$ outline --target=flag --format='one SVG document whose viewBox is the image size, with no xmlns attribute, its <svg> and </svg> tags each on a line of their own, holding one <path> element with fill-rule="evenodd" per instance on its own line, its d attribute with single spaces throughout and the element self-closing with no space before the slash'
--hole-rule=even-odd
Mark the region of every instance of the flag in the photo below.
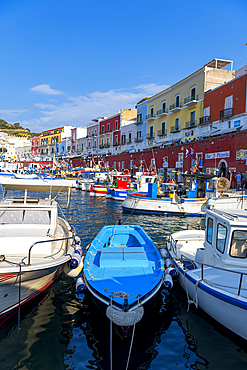
<svg viewBox="0 0 247 370">
<path fill-rule="evenodd" d="M 188 157 L 190 154 L 189 150 L 187 149 L 186 148 L 185 157 Z"/>
<path fill-rule="evenodd" d="M 191 148 L 190 150 L 190 154 L 188 154 L 192 157 L 197 153 Z"/>
</svg>

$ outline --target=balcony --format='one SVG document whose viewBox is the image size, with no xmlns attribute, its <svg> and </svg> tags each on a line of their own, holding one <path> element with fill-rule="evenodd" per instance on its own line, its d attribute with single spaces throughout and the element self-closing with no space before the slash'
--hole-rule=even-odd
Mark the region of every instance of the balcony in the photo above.
<svg viewBox="0 0 247 370">
<path fill-rule="evenodd" d="M 233 116 L 234 112 L 234 109 L 232 108 L 227 108 L 227 109 L 220 111 L 220 119 L 229 118 L 227 117 Z"/>
<path fill-rule="evenodd" d="M 184 99 L 184 105 L 189 106 L 194 104 L 198 102 L 198 95 L 195 96 L 195 95 L 188 97 Z"/>
<path fill-rule="evenodd" d="M 158 130 L 157 133 L 158 136 L 161 137 L 166 137 L 167 135 L 167 130 Z"/>
<path fill-rule="evenodd" d="M 172 126 L 171 129 L 171 133 L 181 132 L 180 131 L 180 127 L 181 129 L 180 125 L 178 126 Z"/>
<path fill-rule="evenodd" d="M 143 123 L 143 121 L 142 120 L 138 120 L 133 123 L 136 125 L 138 125 Z"/>
<path fill-rule="evenodd" d="M 104 143 L 103 145 L 99 145 L 99 148 L 102 149 L 104 148 Z"/>
<path fill-rule="evenodd" d="M 154 139 L 155 135 L 155 133 L 147 133 L 146 138 L 149 139 Z"/>
<path fill-rule="evenodd" d="M 119 145 L 119 144 L 115 142 L 114 144 L 113 142 L 113 146 L 116 147 Z"/>
<path fill-rule="evenodd" d="M 164 116 L 168 114 L 168 109 L 163 108 L 163 109 L 157 111 L 157 116 L 161 116 L 159 117 Z"/>
<path fill-rule="evenodd" d="M 127 143 L 127 144 L 131 144 L 132 142 L 132 140 L 128 140 Z"/>
<path fill-rule="evenodd" d="M 136 142 L 142 142 L 143 140 L 143 138 L 141 137 L 137 137 L 133 140 Z"/>
<path fill-rule="evenodd" d="M 200 117 L 199 120 L 199 124 L 201 125 L 211 123 L 211 116 L 202 116 L 204 117 Z"/>
<path fill-rule="evenodd" d="M 151 121 L 149 120 L 154 120 L 156 117 L 154 113 L 151 113 L 146 116 L 146 120 Z"/>
<path fill-rule="evenodd" d="M 196 126 L 197 126 L 197 120 L 191 120 L 187 122 L 186 123 L 186 128 L 192 128 Z"/>
<path fill-rule="evenodd" d="M 170 113 L 173 113 L 181 110 L 182 108 L 182 103 L 175 103 L 171 105 L 170 104 L 170 108 L 169 106 Z"/>
</svg>

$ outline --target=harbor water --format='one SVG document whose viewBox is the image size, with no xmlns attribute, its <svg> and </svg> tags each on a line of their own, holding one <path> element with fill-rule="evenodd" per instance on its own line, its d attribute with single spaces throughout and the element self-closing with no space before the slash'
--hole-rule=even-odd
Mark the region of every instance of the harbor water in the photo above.
<svg viewBox="0 0 247 370">
<path fill-rule="evenodd" d="M 81 369 L 126 370 L 129 355 L 128 370 L 199 369 L 235 369 L 241 370 L 247 368 L 247 343 L 192 305 L 188 308 L 186 294 L 176 282 L 171 292 L 163 288 L 145 312 L 143 319 L 136 325 L 132 343 L 132 331 L 130 330 L 128 338 L 124 338 L 120 329 L 113 326 L 111 343 L 110 338 L 110 323 L 104 312 L 91 297 L 88 291 L 82 294 L 76 292 L 74 279 L 62 273 L 51 287 L 22 309 L 19 331 L 17 325 L 17 315 L 12 317 L 0 331 L 0 370 L 16 369 L 18 360 L 18 368 L 24 370 L 60 370 L 64 369 L 75 370 Z M 99 197 L 91 199 L 89 194 L 73 189 L 68 222 L 74 227 L 84 249 L 90 243 L 103 226 L 117 223 L 120 218 L 124 224 L 137 224 L 143 227 L 159 248 L 164 246 L 166 236 L 173 232 L 189 227 L 204 228 L 204 218 L 170 217 L 122 213 L 121 202 Z M 65 195 L 59 194 L 57 199 L 61 206 L 59 211 L 61 216 L 65 214 L 66 204 Z M 19 339 L 19 349 L 16 348 Z"/>
</svg>

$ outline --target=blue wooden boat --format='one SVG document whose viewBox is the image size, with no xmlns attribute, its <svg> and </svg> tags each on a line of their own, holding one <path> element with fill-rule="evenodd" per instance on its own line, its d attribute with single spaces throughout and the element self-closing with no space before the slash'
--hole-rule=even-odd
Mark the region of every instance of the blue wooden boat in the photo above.
<svg viewBox="0 0 247 370">
<path fill-rule="evenodd" d="M 136 225 L 110 225 L 102 228 L 89 247 L 84 260 L 83 279 L 85 285 L 94 297 L 107 308 L 107 316 L 115 323 L 121 326 L 127 327 L 133 325 L 141 319 L 144 313 L 144 306 L 156 295 L 163 283 L 164 269 L 164 263 L 159 251 L 152 240 L 140 226 Z"/>
</svg>

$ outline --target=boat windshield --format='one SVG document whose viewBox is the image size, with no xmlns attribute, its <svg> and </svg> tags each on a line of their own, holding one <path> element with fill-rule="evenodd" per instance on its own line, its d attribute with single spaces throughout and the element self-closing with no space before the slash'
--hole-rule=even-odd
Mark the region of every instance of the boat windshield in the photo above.
<svg viewBox="0 0 247 370">
<path fill-rule="evenodd" d="M 45 210 L 4 210 L 0 211 L 0 224 L 41 224 L 50 225 L 51 223 L 51 211 Z"/>
<path fill-rule="evenodd" d="M 240 258 L 246 258 L 247 256 L 247 231 L 241 230 L 235 230 L 232 235 L 231 245 L 230 252 L 230 256 Z"/>
</svg>

